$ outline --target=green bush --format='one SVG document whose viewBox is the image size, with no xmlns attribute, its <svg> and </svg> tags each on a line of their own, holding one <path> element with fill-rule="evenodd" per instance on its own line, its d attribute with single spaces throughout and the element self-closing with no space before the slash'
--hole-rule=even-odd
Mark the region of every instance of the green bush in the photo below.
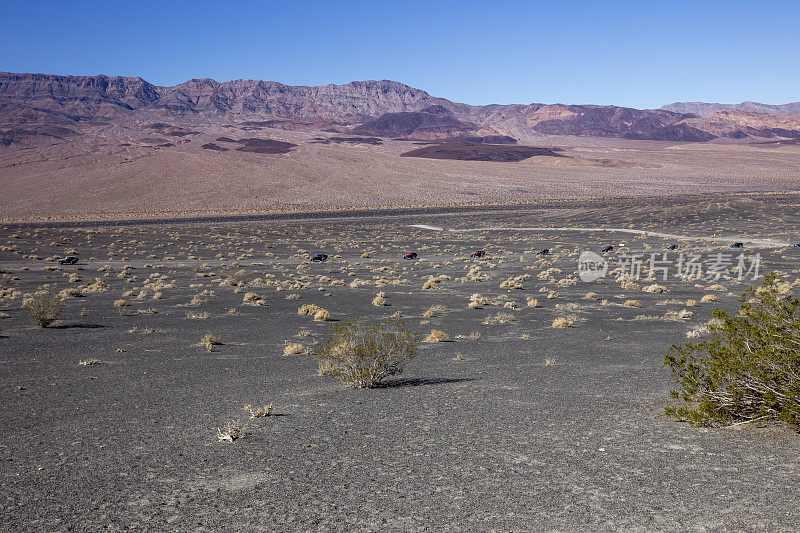
<svg viewBox="0 0 800 533">
<path fill-rule="evenodd" d="M 409 331 L 402 320 L 396 319 L 372 323 L 363 318 L 358 318 L 352 321 L 345 321 L 337 325 L 321 347 L 316 350 L 314 354 L 318 362 L 320 374 L 330 376 L 347 386 L 354 388 L 374 388 L 386 377 L 401 373 L 406 362 L 417 354 L 417 334 Z"/>
<path fill-rule="evenodd" d="M 35 324 L 41 327 L 46 327 L 56 320 L 60 314 L 64 304 L 62 298 L 43 290 L 26 296 L 23 300 L 22 307 L 23 313 Z"/>
<path fill-rule="evenodd" d="M 757 419 L 778 420 L 794 425 L 800 425 L 800 318 L 797 314 L 800 301 L 788 292 L 789 284 L 776 280 L 775 273 L 766 276 L 760 289 L 748 288 L 740 298 L 740 309 L 734 314 L 729 314 L 717 308 L 711 313 L 714 318 L 709 325 L 711 337 L 706 341 L 672 346 L 663 363 L 670 369 L 677 388 L 670 393 L 677 404 L 666 408 L 666 414 L 699 425 L 717 425 Z"/>
</svg>

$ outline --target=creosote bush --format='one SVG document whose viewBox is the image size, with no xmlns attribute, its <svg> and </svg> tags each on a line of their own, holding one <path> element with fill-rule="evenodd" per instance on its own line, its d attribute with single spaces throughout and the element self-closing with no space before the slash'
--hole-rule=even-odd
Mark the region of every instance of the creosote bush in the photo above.
<svg viewBox="0 0 800 533">
<path fill-rule="evenodd" d="M 406 362 L 417 354 L 417 334 L 407 329 L 405 323 L 400 319 L 391 319 L 380 322 L 370 322 L 361 317 L 350 321 L 344 321 L 334 327 L 333 332 L 314 353 L 319 365 L 319 374 L 330 376 L 346 386 L 354 388 L 374 388 L 386 377 L 401 373 Z"/>
<path fill-rule="evenodd" d="M 677 388 L 669 393 L 678 404 L 666 408 L 666 414 L 699 425 L 717 425 L 759 419 L 777 420 L 800 426 L 800 318 L 797 314 L 800 299 L 782 294 L 774 273 L 765 277 L 761 288 L 748 288 L 739 299 L 740 309 L 734 314 L 729 314 L 717 308 L 711 313 L 714 318 L 708 325 L 710 336 L 709 340 L 672 346 L 663 362 L 669 368 Z"/>
<path fill-rule="evenodd" d="M 23 299 L 22 306 L 23 313 L 35 324 L 43 328 L 48 326 L 52 323 L 57 320 L 63 308 L 63 299 L 45 290 L 35 292 L 27 296 Z"/>
</svg>

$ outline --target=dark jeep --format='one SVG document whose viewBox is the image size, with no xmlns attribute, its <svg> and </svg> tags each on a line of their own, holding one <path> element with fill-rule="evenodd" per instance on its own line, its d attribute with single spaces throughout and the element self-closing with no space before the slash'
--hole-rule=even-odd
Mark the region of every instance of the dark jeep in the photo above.
<svg viewBox="0 0 800 533">
<path fill-rule="evenodd" d="M 58 260 L 59 265 L 74 265 L 78 263 L 78 257 L 73 255 L 69 255 L 65 257 Z"/>
<path fill-rule="evenodd" d="M 485 255 L 485 251 L 481 250 L 476 250 L 478 251 L 474 251 L 469 255 L 472 257 L 482 257 Z"/>
<path fill-rule="evenodd" d="M 328 256 L 326 254 L 320 253 L 316 253 L 318 254 L 314 254 L 310 257 L 310 261 L 315 262 L 323 262 L 327 260 Z"/>
<path fill-rule="evenodd" d="M 411 252 L 413 253 L 408 253 L 404 255 L 404 259 L 407 260 L 412 260 L 417 258 L 417 253 L 415 253 Z"/>
</svg>

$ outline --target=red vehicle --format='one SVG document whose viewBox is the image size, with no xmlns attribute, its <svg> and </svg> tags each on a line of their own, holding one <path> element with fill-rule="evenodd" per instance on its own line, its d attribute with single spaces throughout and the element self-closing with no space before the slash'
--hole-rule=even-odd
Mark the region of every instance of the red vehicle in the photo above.
<svg viewBox="0 0 800 533">
<path fill-rule="evenodd" d="M 412 260 L 417 258 L 417 253 L 408 253 L 404 255 L 404 259 L 408 260 Z"/>
<path fill-rule="evenodd" d="M 470 257 L 482 257 L 485 255 L 485 251 L 481 250 L 479 250 L 471 253 Z"/>
</svg>

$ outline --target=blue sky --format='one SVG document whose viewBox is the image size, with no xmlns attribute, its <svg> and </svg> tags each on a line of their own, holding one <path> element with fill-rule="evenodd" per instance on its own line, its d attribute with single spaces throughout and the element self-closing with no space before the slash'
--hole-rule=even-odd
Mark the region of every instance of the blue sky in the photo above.
<svg viewBox="0 0 800 533">
<path fill-rule="evenodd" d="M 448 99 L 472 104 L 544 102 L 611 104 L 654 108 L 674 101 L 709 101 L 730 103 L 751 100 L 777 104 L 800 100 L 800 0 L 746 1 L 621 1 L 610 0 L 534 2 L 492 0 L 373 2 L 342 1 L 220 2 L 192 1 L 65 1 L 5 1 L 0 19 L 0 71 L 91 75 L 98 74 L 139 76 L 158 85 L 173 85 L 194 77 L 210 77 L 221 81 L 240 78 L 273 80 L 295 85 L 318 85 L 368 79 L 393 79 Z"/>
</svg>

